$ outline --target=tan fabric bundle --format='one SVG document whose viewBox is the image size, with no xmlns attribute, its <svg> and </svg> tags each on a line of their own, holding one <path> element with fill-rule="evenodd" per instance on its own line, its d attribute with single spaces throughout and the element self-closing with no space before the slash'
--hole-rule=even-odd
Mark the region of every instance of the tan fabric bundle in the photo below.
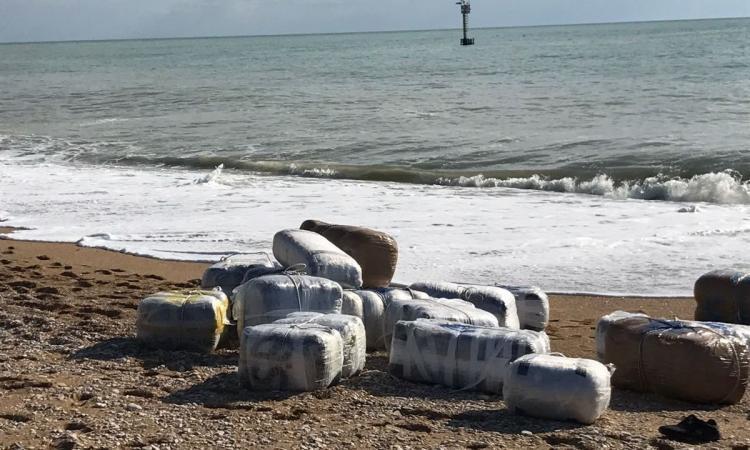
<svg viewBox="0 0 750 450">
<path fill-rule="evenodd" d="M 385 233 L 362 227 L 330 224 L 315 220 L 306 220 L 299 228 L 320 234 L 342 250 L 356 260 L 362 269 L 363 283 L 363 288 L 383 288 L 389 285 L 395 273 L 398 257 L 398 247 L 394 238 Z"/>
<path fill-rule="evenodd" d="M 612 378 L 613 385 L 620 388 L 655 393 L 674 398 L 697 403 L 719 403 L 732 404 L 740 401 L 747 387 L 750 362 L 747 345 L 740 339 L 722 334 L 715 330 L 699 325 L 657 320 L 646 317 L 630 317 L 612 322 L 599 338 L 605 340 L 603 363 L 614 363 L 616 369 Z"/>
<path fill-rule="evenodd" d="M 704 321 L 712 321 L 743 324 L 750 324 L 750 275 L 745 273 L 731 270 L 717 270 L 705 274 L 696 281 L 694 288 L 694 296 L 697 303 L 695 314 L 695 320 Z"/>
</svg>

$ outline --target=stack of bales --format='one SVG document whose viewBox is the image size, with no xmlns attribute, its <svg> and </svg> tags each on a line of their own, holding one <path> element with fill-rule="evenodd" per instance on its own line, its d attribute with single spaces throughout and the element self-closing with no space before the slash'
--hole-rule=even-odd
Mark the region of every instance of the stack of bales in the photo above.
<svg viewBox="0 0 750 450">
<path fill-rule="evenodd" d="M 408 380 L 503 394 L 510 410 L 536 416 L 592 422 L 607 408 L 610 392 L 610 370 L 599 362 L 550 355 L 549 340 L 544 330 L 549 320 L 549 303 L 544 291 L 535 287 L 479 286 L 440 282 L 422 282 L 409 285 L 392 284 L 399 252 L 395 240 L 387 234 L 364 228 L 305 221 L 301 228 L 280 231 L 273 238 L 273 255 L 234 255 L 206 269 L 201 286 L 216 290 L 184 293 L 161 293 L 143 300 L 139 306 L 138 337 L 154 346 L 211 352 L 229 333 L 239 338 L 239 374 L 241 382 L 250 389 L 304 391 L 326 388 L 341 379 L 354 376 L 364 368 L 366 351 L 388 349 L 390 373 Z"/>
</svg>

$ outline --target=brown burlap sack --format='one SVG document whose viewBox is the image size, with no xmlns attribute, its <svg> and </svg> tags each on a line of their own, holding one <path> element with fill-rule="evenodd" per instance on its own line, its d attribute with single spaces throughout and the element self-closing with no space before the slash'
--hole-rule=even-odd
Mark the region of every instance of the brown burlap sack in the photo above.
<svg viewBox="0 0 750 450">
<path fill-rule="evenodd" d="M 750 324 L 750 275 L 741 272 L 730 270 L 716 270 L 708 273 L 700 277 L 696 282 L 694 288 L 694 295 L 696 302 L 695 320 L 704 321 L 712 321 L 743 324 Z"/>
<path fill-rule="evenodd" d="M 738 339 L 720 334 L 716 331 L 703 327 L 690 326 L 673 322 L 668 323 L 646 317 L 633 317 L 614 322 L 607 328 L 605 340 L 604 362 L 614 364 L 616 369 L 612 377 L 613 385 L 620 388 L 645 392 L 652 392 L 669 397 L 697 403 L 719 403 L 732 404 L 740 401 L 747 387 L 750 364 L 748 349 L 745 343 Z"/>
<path fill-rule="evenodd" d="M 301 229 L 315 232 L 323 236 L 357 261 L 362 270 L 364 288 L 383 288 L 389 285 L 395 272 L 398 258 L 398 248 L 395 239 L 385 233 L 362 227 L 330 224 L 315 220 L 307 220 L 301 224 Z"/>
</svg>

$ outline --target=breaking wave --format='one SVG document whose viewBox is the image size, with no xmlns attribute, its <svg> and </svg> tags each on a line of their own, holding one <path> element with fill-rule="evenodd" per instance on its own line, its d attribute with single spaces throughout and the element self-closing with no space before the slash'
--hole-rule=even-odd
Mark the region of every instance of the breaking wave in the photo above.
<svg viewBox="0 0 750 450">
<path fill-rule="evenodd" d="M 155 167 L 170 167 L 209 172 L 195 178 L 190 184 L 219 183 L 224 169 L 267 175 L 341 179 L 382 182 L 486 188 L 508 188 L 595 195 L 619 199 L 633 199 L 726 204 L 750 204 L 750 181 L 743 180 L 741 172 L 733 170 L 702 172 L 720 164 L 709 156 L 701 156 L 681 165 L 677 165 L 668 173 L 657 173 L 657 169 L 646 167 L 611 167 L 603 174 L 586 167 L 569 167 L 545 170 L 543 174 L 532 170 L 490 170 L 478 175 L 476 169 L 422 169 L 408 165 L 364 165 L 317 162 L 249 159 L 245 153 L 234 153 L 179 156 L 171 155 L 143 154 L 145 150 L 126 142 L 82 142 L 39 136 L 15 136 L 0 134 L 0 161 L 27 164 L 47 163 Z M 735 161 L 734 167 L 750 173 L 750 165 Z"/>
<path fill-rule="evenodd" d="M 647 200 L 657 200 L 681 202 L 701 202 L 725 204 L 750 204 L 750 181 L 743 181 L 741 174 L 731 170 L 721 172 L 713 172 L 693 176 L 689 178 L 669 177 L 665 175 L 659 175 L 648 177 L 642 180 L 617 182 L 606 174 L 598 175 L 589 180 L 580 180 L 574 177 L 552 179 L 539 175 L 522 178 L 488 178 L 482 175 L 453 178 L 439 178 L 437 184 L 480 188 L 497 187 L 595 195 L 621 199 L 629 198 Z"/>
</svg>

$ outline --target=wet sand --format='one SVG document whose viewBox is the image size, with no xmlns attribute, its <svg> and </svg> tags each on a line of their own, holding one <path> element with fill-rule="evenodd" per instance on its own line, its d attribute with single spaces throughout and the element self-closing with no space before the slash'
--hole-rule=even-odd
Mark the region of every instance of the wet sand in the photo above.
<svg viewBox="0 0 750 450">
<path fill-rule="evenodd" d="M 601 448 L 680 448 L 680 444 L 659 439 L 658 426 L 676 422 L 689 413 L 716 419 L 725 438 L 718 447 L 750 445 L 748 426 L 749 396 L 737 405 L 719 407 L 683 403 L 652 395 L 613 390 L 611 409 L 592 426 L 509 415 L 500 397 L 411 383 L 391 377 L 386 371 L 387 358 L 384 353 L 370 354 L 365 372 L 324 392 L 298 394 L 254 393 L 240 388 L 236 376 L 237 350 L 225 349 L 208 356 L 182 352 L 166 352 L 145 348 L 134 340 L 136 304 L 142 297 L 158 290 L 196 287 L 206 264 L 158 260 L 62 243 L 24 242 L 6 239 L 0 241 L 0 405 L 0 449 L 16 443 L 26 448 L 172 448 L 222 447 L 247 448 L 437 448 L 556 447 Z M 597 318 L 614 310 L 641 311 L 654 316 L 692 318 L 693 299 L 635 298 L 555 295 L 551 297 L 551 322 L 548 330 L 554 351 L 577 357 L 594 357 L 594 331 Z"/>
</svg>

